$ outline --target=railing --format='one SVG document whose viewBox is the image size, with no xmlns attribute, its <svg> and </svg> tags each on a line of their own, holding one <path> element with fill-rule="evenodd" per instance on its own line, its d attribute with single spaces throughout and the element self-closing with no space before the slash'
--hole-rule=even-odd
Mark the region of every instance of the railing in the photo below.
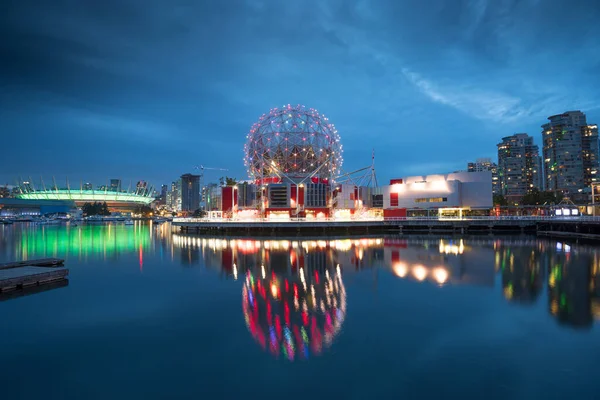
<svg viewBox="0 0 600 400">
<path fill-rule="evenodd" d="M 176 223 L 187 222 L 195 223 L 204 222 L 212 222 L 235 223 L 249 223 L 266 222 L 279 223 L 302 222 L 348 222 L 357 221 L 355 222 L 364 221 L 383 221 L 383 218 L 361 219 L 347 219 L 325 218 L 314 219 L 298 218 L 280 219 L 258 218 L 247 219 L 225 218 L 174 218 L 172 222 Z"/>
<path fill-rule="evenodd" d="M 456 217 L 444 216 L 442 217 L 392 217 L 383 219 L 386 221 L 401 221 L 420 220 L 443 221 L 501 221 L 505 220 L 510 221 L 518 220 L 523 221 L 554 221 L 552 220 L 561 221 L 591 221 L 600 222 L 600 217 L 586 216 L 470 216 Z"/>
<path fill-rule="evenodd" d="M 600 222 L 600 217 L 590 216 L 472 216 L 454 217 L 444 216 L 442 217 L 395 217 L 385 218 L 381 217 L 365 218 L 328 218 L 310 219 L 302 218 L 276 219 L 260 218 L 246 219 L 224 218 L 174 218 L 172 223 L 208 223 L 212 222 L 227 223 L 259 223 L 263 222 L 276 223 L 296 223 L 301 222 L 314 223 L 337 222 L 390 222 L 413 221 L 437 221 L 441 222 L 464 221 L 488 221 L 492 222 L 511 221 L 569 221 L 592 222 Z"/>
</svg>

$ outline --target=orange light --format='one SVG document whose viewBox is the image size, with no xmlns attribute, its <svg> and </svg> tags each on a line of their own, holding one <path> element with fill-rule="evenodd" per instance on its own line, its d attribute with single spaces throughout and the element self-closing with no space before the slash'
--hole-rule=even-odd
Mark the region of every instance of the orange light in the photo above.
<svg viewBox="0 0 600 400">
<path fill-rule="evenodd" d="M 427 276 L 427 270 L 424 266 L 420 265 L 417 265 L 413 267 L 412 272 L 416 279 L 420 281 L 423 281 Z"/>
<path fill-rule="evenodd" d="M 448 278 L 448 272 L 443 268 L 436 268 L 433 272 L 433 276 L 436 281 L 440 284 L 442 284 L 446 282 Z"/>
<path fill-rule="evenodd" d="M 404 278 L 407 274 L 408 270 L 406 264 L 401 262 L 395 262 L 393 265 L 393 270 L 395 275 L 401 278 Z"/>
<path fill-rule="evenodd" d="M 278 288 L 276 284 L 274 283 L 272 283 L 271 286 L 271 293 L 274 298 L 277 298 L 278 296 Z"/>
</svg>

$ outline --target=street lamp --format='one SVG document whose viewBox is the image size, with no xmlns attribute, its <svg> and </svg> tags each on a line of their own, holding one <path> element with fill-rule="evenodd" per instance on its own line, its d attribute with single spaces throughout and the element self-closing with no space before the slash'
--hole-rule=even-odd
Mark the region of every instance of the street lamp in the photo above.
<svg viewBox="0 0 600 400">
<path fill-rule="evenodd" d="M 595 216 L 596 216 L 595 196 L 595 187 L 599 185 L 600 185 L 600 183 L 591 183 L 591 197 L 592 211 L 592 215 Z"/>
</svg>

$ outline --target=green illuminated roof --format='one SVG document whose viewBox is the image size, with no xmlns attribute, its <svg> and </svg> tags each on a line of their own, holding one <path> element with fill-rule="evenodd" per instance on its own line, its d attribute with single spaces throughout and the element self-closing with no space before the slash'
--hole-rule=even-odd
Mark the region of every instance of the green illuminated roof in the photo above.
<svg viewBox="0 0 600 400">
<path fill-rule="evenodd" d="M 155 199 L 151 196 L 132 193 L 115 192 L 96 190 L 77 190 L 59 189 L 57 190 L 34 191 L 20 194 L 16 197 L 23 199 L 38 200 L 70 200 L 80 202 L 119 202 L 130 203 L 149 204 Z"/>
</svg>

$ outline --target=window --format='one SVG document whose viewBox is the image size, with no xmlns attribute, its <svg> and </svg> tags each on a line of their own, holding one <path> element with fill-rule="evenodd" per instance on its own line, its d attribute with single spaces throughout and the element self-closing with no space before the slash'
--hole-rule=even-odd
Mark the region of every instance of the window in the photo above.
<svg viewBox="0 0 600 400">
<path fill-rule="evenodd" d="M 417 198 L 415 199 L 415 203 L 424 203 L 429 202 L 429 203 L 448 202 L 447 197 L 437 197 L 435 198 Z"/>
</svg>

